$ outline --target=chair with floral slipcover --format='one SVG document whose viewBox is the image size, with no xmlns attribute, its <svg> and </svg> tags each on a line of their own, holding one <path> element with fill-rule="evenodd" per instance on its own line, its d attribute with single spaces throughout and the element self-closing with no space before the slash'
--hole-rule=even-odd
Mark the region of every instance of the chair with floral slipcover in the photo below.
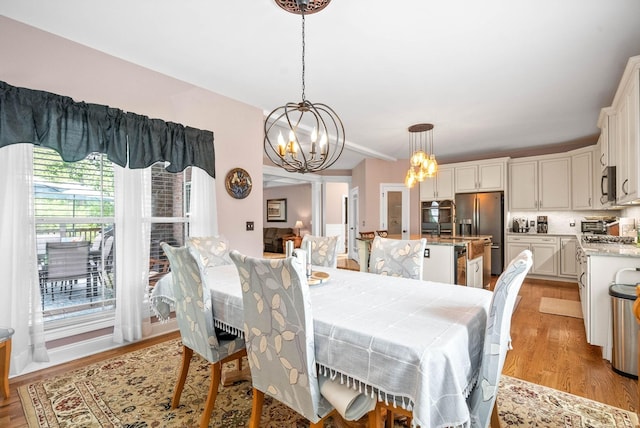
<svg viewBox="0 0 640 428">
<path fill-rule="evenodd" d="M 175 302 L 175 310 L 183 345 L 183 355 L 181 369 L 172 400 L 172 408 L 176 408 L 179 404 L 180 397 L 183 389 L 192 356 L 194 351 L 211 363 L 211 379 L 207 398 L 199 426 L 203 428 L 209 426 L 209 421 L 216 399 L 222 373 L 222 364 L 238 359 L 246 355 L 246 347 L 243 339 L 235 338 L 228 340 L 220 340 L 216 337 L 210 293 L 195 259 L 187 247 L 174 248 L 164 242 L 161 245 L 170 262 Z"/>
<path fill-rule="evenodd" d="M 293 257 L 282 259 L 261 259 L 245 256 L 233 250 L 229 255 L 236 265 L 239 273 L 242 289 L 244 317 L 244 328 L 248 359 L 251 370 L 253 386 L 252 411 L 249 428 L 259 428 L 265 393 L 278 400 L 309 420 L 311 427 L 323 427 L 326 419 L 337 411 L 323 394 L 325 384 L 338 384 L 318 375 L 315 360 L 315 346 L 309 289 L 303 269 L 297 258 Z M 369 421 L 373 422 L 375 399 L 371 399 L 370 404 L 365 403 L 356 414 L 352 414 L 347 420 L 355 420 L 369 413 Z M 370 395 L 360 394 L 362 398 L 369 399 Z"/>
<path fill-rule="evenodd" d="M 308 246 L 311 245 L 311 265 L 324 266 L 335 268 L 337 267 L 338 240 L 338 236 L 333 236 L 327 237 L 319 236 L 305 235 L 302 239 L 300 247 L 303 250 L 308 251 Z"/>
<path fill-rule="evenodd" d="M 470 427 L 475 428 L 500 427 L 497 410 L 495 405 L 499 382 L 507 352 L 511 345 L 510 331 L 513 312 L 517 295 L 526 276 L 532 265 L 532 255 L 529 250 L 525 250 L 512 260 L 498 279 L 494 289 L 485 331 L 483 353 L 478 379 L 467 400 L 471 419 Z M 393 413 L 411 417 L 411 412 L 393 403 L 379 403 L 376 409 L 377 419 L 381 419 L 381 409 L 384 408 Z M 387 426 L 391 426 L 389 420 Z"/>
<path fill-rule="evenodd" d="M 485 331 L 483 356 L 477 383 L 470 395 L 468 401 L 471 417 L 471 427 L 480 427 L 485 428 L 491 426 L 499 427 L 497 411 L 495 405 L 498 387 L 507 352 L 511 347 L 511 338 L 510 333 L 512 316 L 517 296 L 524 280 L 533 263 L 532 254 L 530 250 L 524 250 L 512 260 L 498 279 L 494 288 L 492 301 Z"/>
<path fill-rule="evenodd" d="M 414 240 L 402 240 L 383 238 L 377 235 L 373 240 L 371 246 L 369 262 L 369 272 L 383 275 L 396 276 L 422 280 L 423 274 L 423 260 L 426 243 L 426 238 Z"/>
</svg>

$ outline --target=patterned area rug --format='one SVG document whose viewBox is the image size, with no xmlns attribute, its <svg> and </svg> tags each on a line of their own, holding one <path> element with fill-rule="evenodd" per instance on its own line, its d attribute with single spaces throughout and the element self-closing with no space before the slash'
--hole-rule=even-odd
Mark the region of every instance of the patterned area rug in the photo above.
<svg viewBox="0 0 640 428">
<path fill-rule="evenodd" d="M 170 402 L 181 359 L 181 344 L 179 340 L 171 340 L 52 378 L 20 387 L 19 392 L 29 427 L 122 427 L 133 428 L 156 427 L 184 427 L 197 426 L 206 396 L 210 371 L 207 363 L 197 355 L 193 358 L 179 408 L 171 410 Z M 554 390 L 503 376 L 498 402 L 502 426 L 591 427 L 632 427 L 639 423 L 635 414 Z M 249 382 L 240 382 L 231 386 L 221 387 L 209 426 L 218 428 L 247 426 L 251 411 L 251 390 Z M 309 423 L 297 414 L 266 396 L 261 427 L 306 427 Z M 331 421 L 324 426 L 332 428 L 366 426 L 362 424 Z"/>
</svg>

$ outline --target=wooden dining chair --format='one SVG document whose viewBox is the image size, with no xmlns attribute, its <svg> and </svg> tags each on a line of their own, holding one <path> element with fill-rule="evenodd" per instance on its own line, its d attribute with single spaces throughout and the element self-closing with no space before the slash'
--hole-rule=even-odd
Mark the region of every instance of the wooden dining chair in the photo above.
<svg viewBox="0 0 640 428">
<path fill-rule="evenodd" d="M 183 345 L 183 355 L 180 373 L 174 392 L 171 404 L 173 408 L 177 408 L 187 375 L 191 359 L 194 351 L 198 353 L 211 364 L 211 379 L 205 407 L 199 424 L 200 428 L 207 428 L 214 407 L 217 394 L 222 375 L 222 364 L 239 359 L 246 355 L 246 348 L 243 338 L 234 338 L 227 340 L 218 340 L 215 330 L 213 313 L 210 292 L 202 276 L 196 261 L 187 247 L 175 248 L 165 243 L 161 243 L 162 248 L 169 259 L 172 275 L 176 317 L 180 331 Z"/>
<path fill-rule="evenodd" d="M 303 250 L 307 250 L 309 245 L 311 245 L 311 264 L 317 266 L 325 266 L 335 268 L 337 267 L 338 255 L 338 236 L 333 236 L 327 237 L 319 236 L 305 235 L 302 239 L 300 247 Z"/>
<path fill-rule="evenodd" d="M 259 428 L 265 393 L 278 400 L 309 420 L 311 428 L 323 427 L 325 419 L 337 413 L 335 409 L 322 394 L 315 363 L 313 320 L 308 286 L 303 268 L 295 257 L 283 259 L 257 259 L 232 251 L 229 255 L 237 267 L 241 282 L 245 323 L 244 327 L 248 359 L 252 374 L 253 390 L 252 410 L 249 428 Z M 373 422 L 374 413 L 370 412 L 369 422 Z"/>
<path fill-rule="evenodd" d="M 422 280 L 423 276 L 423 260 L 426 243 L 426 238 L 414 240 L 402 240 L 383 238 L 377 235 L 372 241 L 369 260 L 369 272 L 384 275 L 395 276 Z"/>
</svg>

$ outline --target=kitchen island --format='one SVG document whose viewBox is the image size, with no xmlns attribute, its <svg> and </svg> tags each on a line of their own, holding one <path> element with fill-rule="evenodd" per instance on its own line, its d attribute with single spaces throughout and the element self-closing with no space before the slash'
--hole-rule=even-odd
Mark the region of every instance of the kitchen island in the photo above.
<svg viewBox="0 0 640 428">
<path fill-rule="evenodd" d="M 602 357 L 611 362 L 612 354 L 612 341 L 611 298 L 609 294 L 609 286 L 616 281 L 617 274 L 621 269 L 630 268 L 640 268 L 640 248 L 630 244 L 585 242 L 584 237 L 578 236 L 579 247 L 577 251 L 578 269 L 578 284 L 587 341 L 590 344 L 602 347 Z M 632 271 L 626 271 L 618 277 L 620 283 L 633 285 L 640 282 L 640 273 Z"/>
<path fill-rule="evenodd" d="M 489 273 L 485 274 L 484 263 L 485 250 L 489 248 L 486 244 L 491 242 L 491 236 L 486 235 L 470 236 L 436 236 L 426 235 L 427 244 L 425 250 L 423 266 L 423 280 L 471 286 L 479 288 L 487 288 L 490 280 L 490 259 L 489 262 Z M 372 239 L 358 238 L 359 259 L 366 262 L 360 262 L 360 271 L 368 271 L 369 250 Z M 420 239 L 420 236 L 412 236 L 411 239 Z"/>
</svg>

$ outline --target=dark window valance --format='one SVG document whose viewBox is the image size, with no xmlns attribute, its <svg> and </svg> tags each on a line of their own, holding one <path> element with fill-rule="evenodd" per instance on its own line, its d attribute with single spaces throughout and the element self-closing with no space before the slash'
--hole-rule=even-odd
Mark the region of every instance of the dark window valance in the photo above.
<svg viewBox="0 0 640 428">
<path fill-rule="evenodd" d="M 74 101 L 68 97 L 41 91 L 15 87 L 0 81 L 0 148 L 10 144 L 31 143 L 56 150 L 64 160 L 70 162 L 82 160 L 90 153 L 97 152 L 106 154 L 111 161 L 123 167 L 127 166 L 133 169 L 148 167 L 159 161 L 168 162 L 167 172 L 180 172 L 188 166 L 199 167 L 215 178 L 215 156 L 212 132 L 193 128 L 116 109 L 107 106 Z"/>
</svg>

